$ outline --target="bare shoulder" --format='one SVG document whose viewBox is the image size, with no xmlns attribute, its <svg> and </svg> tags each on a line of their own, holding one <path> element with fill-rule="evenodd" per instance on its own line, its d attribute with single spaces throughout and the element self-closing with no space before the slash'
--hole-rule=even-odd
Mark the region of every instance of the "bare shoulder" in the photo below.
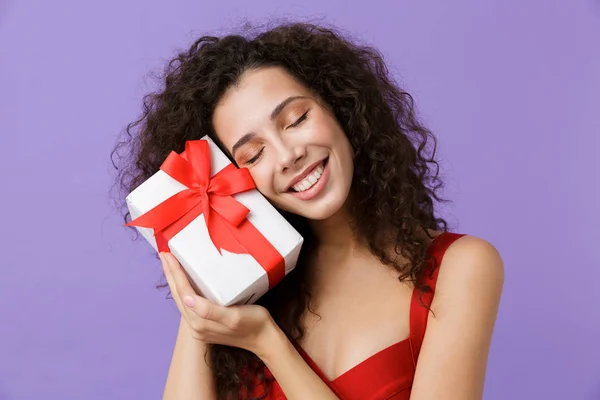
<svg viewBox="0 0 600 400">
<path fill-rule="evenodd" d="M 500 300 L 504 279 L 504 267 L 499 253 L 493 245 L 482 239 L 471 236 L 463 236 L 452 243 L 447 249 L 442 260 L 432 303 L 422 348 L 419 356 L 411 398 L 418 399 L 444 398 L 450 400 L 482 399 L 488 354 Z"/>
<path fill-rule="evenodd" d="M 444 255 L 440 266 L 440 270 L 432 310 L 435 306 L 444 308 L 442 302 L 451 303 L 453 307 L 458 306 L 462 303 L 468 303 L 473 311 L 473 302 L 482 302 L 481 306 L 495 307 L 499 301 L 504 283 L 504 266 L 502 258 L 498 251 L 492 244 L 485 240 L 474 236 L 466 235 L 457 240 L 449 246 Z"/>
<path fill-rule="evenodd" d="M 503 261 L 498 251 L 492 244 L 485 240 L 474 236 L 466 235 L 457 240 L 449 246 L 443 259 L 444 269 L 451 269 L 457 274 L 466 274 L 475 277 L 484 274 L 498 278 L 503 277 Z"/>
</svg>

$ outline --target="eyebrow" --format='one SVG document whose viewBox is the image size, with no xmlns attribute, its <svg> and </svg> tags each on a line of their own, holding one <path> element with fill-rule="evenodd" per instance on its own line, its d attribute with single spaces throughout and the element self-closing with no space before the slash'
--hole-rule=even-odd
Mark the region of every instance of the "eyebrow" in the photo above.
<svg viewBox="0 0 600 400">
<path fill-rule="evenodd" d="M 306 96 L 290 96 L 284 100 L 274 108 L 270 116 L 270 120 L 273 121 L 284 109 L 288 104 L 296 100 L 309 98 Z M 244 135 L 233 145 L 232 150 L 232 156 L 234 156 L 236 151 L 242 146 L 252 140 L 256 135 L 253 131 Z"/>
</svg>

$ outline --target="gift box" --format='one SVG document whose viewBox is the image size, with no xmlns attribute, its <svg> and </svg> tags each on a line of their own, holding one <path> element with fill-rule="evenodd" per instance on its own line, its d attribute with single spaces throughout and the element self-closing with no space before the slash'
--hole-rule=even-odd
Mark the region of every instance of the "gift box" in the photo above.
<svg viewBox="0 0 600 400">
<path fill-rule="evenodd" d="M 248 304 L 253 303 L 278 283 L 295 267 L 303 241 L 302 237 L 256 189 L 247 169 L 235 167 L 210 138 L 188 141 L 182 154 L 171 152 L 159 170 L 127 196 L 126 201 L 132 220 L 127 226 L 135 226 L 146 240 L 158 251 L 170 251 L 179 261 L 202 296 L 219 305 Z"/>
</svg>

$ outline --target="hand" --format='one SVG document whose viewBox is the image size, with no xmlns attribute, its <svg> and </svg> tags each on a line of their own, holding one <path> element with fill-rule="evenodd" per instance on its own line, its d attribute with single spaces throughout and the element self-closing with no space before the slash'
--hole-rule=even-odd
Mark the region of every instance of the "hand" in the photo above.
<svg viewBox="0 0 600 400">
<path fill-rule="evenodd" d="M 248 305 L 224 307 L 213 303 L 202 297 L 197 295 L 192 287 L 184 270 L 174 256 L 169 253 L 159 253 L 163 269 L 173 297 L 179 310 L 189 326 L 194 338 L 203 342 L 226 345 L 241 348 L 255 353 L 260 356 L 261 352 L 270 341 L 273 334 L 279 329 L 265 308 L 257 305 Z"/>
</svg>

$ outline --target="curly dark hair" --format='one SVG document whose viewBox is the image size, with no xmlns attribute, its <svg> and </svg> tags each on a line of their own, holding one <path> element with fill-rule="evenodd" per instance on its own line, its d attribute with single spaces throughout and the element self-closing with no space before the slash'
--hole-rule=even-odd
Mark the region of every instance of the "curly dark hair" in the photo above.
<svg viewBox="0 0 600 400">
<path fill-rule="evenodd" d="M 183 152 L 185 142 L 208 135 L 219 144 L 211 123 L 215 106 L 227 89 L 237 84 L 246 71 L 267 66 L 280 66 L 312 91 L 323 103 L 329 106 L 349 139 L 354 152 L 354 175 L 350 193 L 352 226 L 357 236 L 361 237 L 382 263 L 397 268 L 399 281 L 410 281 L 423 291 L 429 290 L 418 283 L 427 270 L 430 230 L 447 231 L 447 222 L 434 213 L 434 202 L 445 201 L 437 195 L 442 186 L 436 154 L 436 138 L 417 119 L 413 98 L 393 80 L 379 51 L 369 45 L 360 45 L 347 39 L 336 29 L 305 23 L 284 23 L 274 28 L 251 34 L 233 34 L 221 37 L 203 36 L 169 62 L 163 75 L 164 87 L 144 97 L 141 117 L 127 126 L 126 135 L 116 146 L 111 156 L 117 172 L 116 184 L 126 195 L 155 173 L 171 150 Z M 267 308 L 282 330 L 291 338 L 298 341 L 305 334 L 301 321 L 305 312 L 310 310 L 310 293 L 305 277 L 306 256 L 314 245 L 313 237 L 304 218 L 283 213 L 306 239 L 296 268 L 275 288 L 256 302 Z M 220 399 L 239 399 L 242 392 L 250 393 L 256 384 L 271 386 L 264 365 L 256 355 L 241 349 L 213 344 L 210 349 Z M 125 221 L 130 218 L 124 207 Z"/>
</svg>

